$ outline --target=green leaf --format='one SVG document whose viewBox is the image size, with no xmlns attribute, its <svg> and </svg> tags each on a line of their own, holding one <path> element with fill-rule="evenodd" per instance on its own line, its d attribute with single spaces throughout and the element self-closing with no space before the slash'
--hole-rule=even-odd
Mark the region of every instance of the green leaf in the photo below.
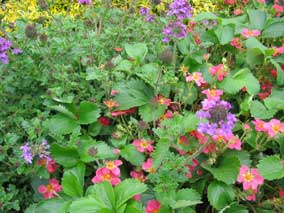
<svg viewBox="0 0 284 213">
<path fill-rule="evenodd" d="M 125 180 L 115 187 L 114 192 L 115 190 L 116 202 L 116 209 L 118 209 L 120 207 L 135 195 L 140 194 L 146 191 L 147 190 L 147 186 L 137 180 L 133 179 L 127 179 Z"/>
<path fill-rule="evenodd" d="M 86 70 L 86 80 L 88 81 L 92 80 L 96 80 L 100 81 L 103 80 L 104 76 L 103 72 L 101 71 L 96 67 L 87 67 Z"/>
<path fill-rule="evenodd" d="M 178 191 L 176 195 L 176 202 L 172 207 L 173 209 L 184 208 L 190 206 L 192 206 L 203 202 L 201 200 L 201 195 L 199 193 L 192 189 L 182 189 Z"/>
<path fill-rule="evenodd" d="M 274 60 L 275 59 L 270 58 L 270 62 L 273 64 L 277 71 L 277 85 L 281 86 L 284 85 L 284 74 L 281 67 L 279 63 Z"/>
<path fill-rule="evenodd" d="M 115 207 L 116 197 L 115 193 L 112 186 L 108 181 L 103 181 L 105 182 L 101 182 L 89 187 L 86 192 L 86 195 L 91 196 L 91 197 L 96 199 L 97 202 L 104 206 L 104 208 L 114 210 Z"/>
<path fill-rule="evenodd" d="M 148 49 L 145 43 L 136 43 L 134 44 L 126 44 L 125 47 L 126 52 L 128 55 L 130 57 L 134 59 L 135 59 L 140 62 L 143 61 L 148 51 Z"/>
<path fill-rule="evenodd" d="M 232 26 L 228 25 L 224 26 L 220 25 L 218 25 L 217 30 L 216 28 L 215 33 L 218 39 L 220 44 L 224 45 L 230 42 L 234 37 L 234 28 Z"/>
<path fill-rule="evenodd" d="M 79 159 L 79 155 L 76 149 L 74 148 L 60 146 L 60 145 L 53 143 L 51 146 L 51 154 L 55 161 L 60 164 L 67 168 L 75 166 L 78 163 Z"/>
<path fill-rule="evenodd" d="M 236 180 L 239 173 L 240 166 L 240 162 L 237 157 L 233 156 L 225 156 L 221 158 L 215 167 L 210 166 L 203 164 L 202 165 L 203 168 L 211 172 L 214 177 L 214 178 L 227 184 L 234 184 Z"/>
<path fill-rule="evenodd" d="M 265 50 L 269 49 L 261 43 L 257 38 L 253 37 L 250 38 L 245 41 L 245 44 L 248 49 L 249 48 L 254 49 L 258 49 L 264 54 L 265 54 Z"/>
<path fill-rule="evenodd" d="M 268 180 L 272 180 L 279 179 L 284 177 L 284 165 L 283 165 L 281 160 L 278 155 L 272 155 L 274 156 L 270 156 L 266 157 L 259 161 L 259 163 L 257 166 L 261 175 L 266 179 Z"/>
<path fill-rule="evenodd" d="M 271 109 L 280 110 L 284 110 L 284 93 L 283 89 L 272 89 L 272 92 L 270 96 L 264 100 L 265 105 L 269 110 Z"/>
<path fill-rule="evenodd" d="M 225 210 L 218 212 L 221 213 L 248 213 L 250 212 L 246 209 L 247 208 L 241 205 L 233 204 L 235 205 L 233 205 L 228 208 L 224 209 Z"/>
<path fill-rule="evenodd" d="M 197 125 L 198 125 L 199 121 L 196 115 L 197 114 L 190 113 L 186 113 L 188 114 L 185 114 L 182 120 L 181 125 L 183 129 L 183 134 L 187 134 L 186 133 L 196 129 Z"/>
<path fill-rule="evenodd" d="M 232 94 L 236 94 L 239 90 L 245 86 L 246 87 L 249 94 L 254 95 L 258 94 L 258 93 L 260 89 L 260 85 L 258 81 L 253 75 L 250 71 L 249 69 L 245 68 L 238 71 L 238 72 L 233 75 L 231 74 L 228 76 L 219 84 L 221 89 L 222 89 L 226 92 Z"/>
<path fill-rule="evenodd" d="M 229 156 L 236 156 L 239 160 L 241 165 L 245 165 L 250 166 L 251 162 L 250 155 L 247 151 L 229 150 L 225 150 L 227 151 L 224 154 L 224 155 Z"/>
<path fill-rule="evenodd" d="M 248 13 L 250 22 L 252 27 L 257 29 L 262 30 L 265 24 L 267 17 L 267 16 L 266 12 L 260 10 L 248 9 L 247 11 Z"/>
<path fill-rule="evenodd" d="M 84 179 L 85 171 L 85 165 L 83 164 L 78 164 L 77 166 L 70 169 L 65 170 L 64 174 L 63 175 L 62 182 L 63 192 L 68 195 L 72 197 L 81 197 L 83 194 Z"/>
<path fill-rule="evenodd" d="M 276 111 L 271 109 L 269 110 L 266 108 L 265 107 L 260 101 L 254 100 L 256 101 L 252 101 L 250 105 L 250 111 L 252 115 L 254 118 L 265 119 L 269 119 L 273 117 Z"/>
<path fill-rule="evenodd" d="M 128 73 L 131 73 L 131 70 L 133 65 L 131 61 L 127 60 L 123 60 L 115 67 L 115 71 L 124 71 Z"/>
<path fill-rule="evenodd" d="M 70 207 L 70 213 L 99 213 L 100 210 L 106 207 L 104 203 L 100 203 L 97 199 L 90 197 L 85 197 L 87 198 L 83 198 L 73 201 Z"/>
<path fill-rule="evenodd" d="M 114 98 L 119 104 L 118 110 L 123 110 L 127 109 L 144 105 L 150 102 L 150 100 L 154 98 L 154 92 L 152 88 L 146 85 L 143 81 L 139 80 L 129 80 L 131 81 L 124 82 L 117 87 L 119 88 L 115 88 L 120 92 Z"/>
<path fill-rule="evenodd" d="M 218 210 L 222 209 L 224 207 L 232 202 L 233 202 L 235 196 L 234 191 L 232 186 L 227 185 L 224 183 L 218 181 L 215 181 L 211 182 L 208 188 L 208 192 L 207 196 L 209 201 L 212 206 Z"/>
<path fill-rule="evenodd" d="M 131 144 L 130 144 L 126 146 L 121 150 L 121 156 L 128 161 L 133 165 L 137 166 L 141 166 L 144 161 L 145 161 L 145 157 L 142 153 L 138 152 L 135 146 Z"/>
<path fill-rule="evenodd" d="M 284 35 L 284 29 L 283 24 L 284 26 L 284 21 L 280 21 L 272 23 L 271 24 L 265 27 L 262 33 L 262 37 L 265 38 L 272 38 L 283 37 Z"/>
<path fill-rule="evenodd" d="M 169 149 L 171 144 L 170 140 L 166 139 L 161 139 L 156 145 L 155 149 L 152 155 L 153 159 L 153 168 L 156 169 L 157 169 L 164 160 L 168 155 Z"/>
<path fill-rule="evenodd" d="M 148 64 L 146 64 L 139 68 L 137 73 L 135 74 L 138 76 L 142 79 L 147 83 L 153 87 L 155 86 L 159 79 L 160 72 L 158 64 L 152 63 Z"/>
<path fill-rule="evenodd" d="M 139 115 L 141 116 L 142 120 L 146 122 L 150 122 L 158 120 L 163 114 L 166 108 L 166 106 L 164 105 L 156 104 L 148 103 L 150 104 L 146 104 L 140 107 L 139 108 Z"/>
<path fill-rule="evenodd" d="M 70 202 L 69 201 L 65 201 L 61 199 L 48 199 L 50 200 L 46 200 L 39 203 L 34 210 L 34 213 L 46 213 L 55 212 L 62 213 L 66 213 L 68 208 L 70 204 Z"/>
<path fill-rule="evenodd" d="M 47 127 L 50 131 L 52 134 L 59 135 L 65 135 L 73 132 L 76 128 L 80 128 L 80 125 L 73 119 L 62 114 L 59 114 L 54 116 L 49 120 L 47 122 Z"/>
<path fill-rule="evenodd" d="M 89 124 L 95 122 L 99 117 L 101 112 L 97 105 L 93 103 L 85 101 L 84 101 L 80 103 L 80 106 L 77 113 L 78 113 L 78 123 L 81 124 Z"/>
<path fill-rule="evenodd" d="M 218 15 L 217 17 L 214 13 L 208 12 L 202 12 L 198 14 L 194 19 L 195 21 L 210 20 L 214 20 L 218 19 Z"/>
<path fill-rule="evenodd" d="M 69 117 L 70 118 L 75 120 L 76 118 L 76 117 L 73 112 L 72 112 L 65 107 L 66 106 L 60 105 L 56 105 L 58 106 L 51 106 L 50 108 L 59 112 Z"/>
</svg>

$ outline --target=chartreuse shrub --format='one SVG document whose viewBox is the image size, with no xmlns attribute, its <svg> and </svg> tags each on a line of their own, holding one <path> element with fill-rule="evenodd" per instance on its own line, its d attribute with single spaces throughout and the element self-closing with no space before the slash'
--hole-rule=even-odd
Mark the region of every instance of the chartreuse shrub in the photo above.
<svg viewBox="0 0 284 213">
<path fill-rule="evenodd" d="M 192 17 L 194 9 L 187 1 L 177 0 L 170 4 L 166 16 L 157 16 L 148 8 L 142 8 L 139 15 L 115 9 L 90 7 L 90 1 L 81 0 L 82 16 L 75 19 L 69 16 L 56 16 L 47 26 L 24 19 L 16 21 L 17 29 L 11 32 L 4 31 L 9 24 L 4 22 L 1 30 L 4 36 L 0 39 L 1 113 L 0 130 L 1 185 L 0 207 L 3 212 L 23 211 L 28 212 L 148 212 L 279 212 L 283 212 L 284 194 L 283 134 L 284 130 L 283 115 L 284 77 L 283 18 L 277 16 L 270 5 L 265 5 L 259 1 L 225 1 L 223 13 L 204 12 Z M 242 14 L 231 16 L 233 9 L 242 9 Z"/>
</svg>

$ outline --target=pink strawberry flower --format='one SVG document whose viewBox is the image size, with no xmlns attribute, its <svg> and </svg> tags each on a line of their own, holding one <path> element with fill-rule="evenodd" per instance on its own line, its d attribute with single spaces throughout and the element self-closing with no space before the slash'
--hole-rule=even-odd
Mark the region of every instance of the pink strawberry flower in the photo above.
<svg viewBox="0 0 284 213">
<path fill-rule="evenodd" d="M 265 122 L 259 119 L 256 119 L 253 121 L 252 122 L 255 126 L 256 131 L 261 132 L 265 132 L 266 130 L 265 126 Z"/>
<path fill-rule="evenodd" d="M 47 170 L 50 174 L 51 174 L 55 173 L 57 169 L 60 166 L 51 158 L 42 158 L 40 159 L 39 159 L 37 163 L 39 164 L 37 165 L 44 166 Z"/>
<path fill-rule="evenodd" d="M 157 102 L 161 105 L 170 106 L 171 102 L 171 99 L 168 99 L 161 95 L 157 95 L 159 96 L 155 96 L 157 97 L 155 98 Z"/>
<path fill-rule="evenodd" d="M 151 141 L 147 141 L 147 140 L 143 138 L 141 139 L 137 139 L 133 141 L 133 145 L 136 147 L 139 152 L 152 152 L 154 148 L 153 149 L 152 143 L 153 145 L 153 141 L 149 140 Z"/>
<path fill-rule="evenodd" d="M 234 10 L 234 15 L 238 16 L 239 15 L 244 13 L 243 10 L 242 10 L 238 8 Z"/>
<path fill-rule="evenodd" d="M 234 5 L 235 4 L 235 0 L 224 0 L 224 4 L 230 5 Z"/>
<path fill-rule="evenodd" d="M 141 199 L 141 195 L 139 194 L 135 195 L 134 194 L 133 199 L 135 199 L 136 201 L 140 201 Z"/>
<path fill-rule="evenodd" d="M 111 172 L 117 176 L 120 176 L 120 169 L 117 167 L 123 164 L 121 160 L 115 160 L 113 161 L 105 161 L 106 168 L 110 170 L 111 170 Z"/>
<path fill-rule="evenodd" d="M 161 207 L 160 202 L 157 200 L 149 200 L 147 203 L 146 209 L 146 213 L 158 213 Z"/>
<path fill-rule="evenodd" d="M 243 189 L 246 190 L 257 190 L 258 186 L 263 184 L 264 183 L 264 179 L 263 178 L 259 173 L 257 169 L 255 168 L 250 169 L 248 166 L 244 165 L 242 165 L 240 169 L 239 175 L 237 180 L 239 183 L 243 183 Z"/>
<path fill-rule="evenodd" d="M 97 168 L 96 175 L 92 178 L 92 182 L 95 183 L 97 183 L 105 181 L 107 181 L 109 182 L 114 186 L 120 183 L 121 181 L 119 177 L 119 176 L 116 175 L 112 172 L 113 171 L 107 168 L 99 168 L 98 170 Z"/>
<path fill-rule="evenodd" d="M 279 133 L 283 133 L 284 131 L 284 124 L 280 122 L 280 121 L 276 119 L 273 119 L 271 120 L 267 123 L 264 124 L 264 128 L 265 128 L 269 136 L 269 137 L 273 138 L 274 137 Z"/>
<path fill-rule="evenodd" d="M 148 158 L 147 161 L 142 164 L 142 168 L 145 172 L 146 171 L 150 173 L 154 173 L 153 162 L 152 158 Z"/>
<path fill-rule="evenodd" d="M 193 72 L 193 73 L 188 75 L 186 78 L 186 82 L 189 82 L 194 81 L 199 88 L 202 84 L 206 83 L 206 82 L 202 76 L 202 73 L 198 72 Z"/>
<path fill-rule="evenodd" d="M 206 95 L 208 100 L 220 100 L 221 95 L 223 95 L 223 91 L 222 90 L 214 89 L 208 89 L 201 92 Z"/>
<path fill-rule="evenodd" d="M 117 102 L 112 99 L 108 100 L 107 100 L 103 102 L 111 111 L 114 107 L 118 107 L 119 105 Z"/>
<path fill-rule="evenodd" d="M 255 201 L 256 199 L 257 190 L 249 190 L 247 195 L 246 198 L 248 201 Z"/>
<path fill-rule="evenodd" d="M 131 177 L 141 182 L 145 182 L 146 181 L 146 177 L 144 175 L 142 171 L 131 171 L 130 174 Z"/>
<path fill-rule="evenodd" d="M 50 179 L 48 185 L 40 185 L 38 188 L 38 192 L 42 194 L 45 199 L 49 199 L 53 197 L 58 195 L 57 192 L 60 192 L 62 189 L 61 185 L 59 183 L 56 179 Z"/>
<path fill-rule="evenodd" d="M 242 36 L 248 39 L 248 38 L 252 37 L 256 37 L 260 35 L 262 33 L 258 30 L 251 30 L 247 28 L 244 28 L 242 32 L 241 33 Z"/>
<path fill-rule="evenodd" d="M 242 46 L 240 38 L 236 37 L 234 38 L 233 38 L 231 42 L 230 41 L 231 46 L 235 47 L 237 49 L 242 49 Z"/>
<path fill-rule="evenodd" d="M 284 44 L 280 47 L 273 47 L 274 52 L 273 55 L 275 57 L 281 54 L 284 54 Z"/>
<path fill-rule="evenodd" d="M 229 72 L 225 70 L 223 64 L 220 64 L 216 66 L 212 66 L 209 70 L 209 71 L 214 77 L 215 75 L 218 81 L 222 81 L 226 75 L 227 76 L 229 73 Z"/>
<path fill-rule="evenodd" d="M 230 134 L 226 136 L 227 146 L 230 150 L 231 149 L 241 150 L 242 143 L 238 137 L 232 134 Z"/>
<path fill-rule="evenodd" d="M 113 96 L 114 96 L 120 92 L 116 90 L 111 90 L 111 91 L 110 95 Z"/>
<path fill-rule="evenodd" d="M 284 196 L 284 190 L 283 189 L 279 189 L 278 193 L 280 198 L 283 198 Z"/>
</svg>

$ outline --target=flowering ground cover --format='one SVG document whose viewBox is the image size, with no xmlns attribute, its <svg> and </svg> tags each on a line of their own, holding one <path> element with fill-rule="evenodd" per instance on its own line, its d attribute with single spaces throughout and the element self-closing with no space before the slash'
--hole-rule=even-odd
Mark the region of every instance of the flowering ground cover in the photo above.
<svg viewBox="0 0 284 213">
<path fill-rule="evenodd" d="M 171 1 L 151 1 L 133 8 L 128 5 L 122 10 L 114 7 L 118 2 L 106 1 L 105 5 L 89 0 L 78 0 L 67 4 L 67 12 L 53 13 L 54 2 L 45 0 L 32 5 L 32 12 L 36 6 L 47 19 L 41 19 L 10 13 L 1 13 L 0 38 L 0 162 L 0 212 L 49 212 L 148 213 L 191 213 L 195 212 L 244 213 L 284 213 L 284 34 L 283 1 L 245 0 L 222 0 L 200 7 L 198 1 L 177 0 Z M 68 9 L 76 8 L 76 16 L 68 13 Z M 207 7 L 207 12 L 199 12 Z"/>
</svg>

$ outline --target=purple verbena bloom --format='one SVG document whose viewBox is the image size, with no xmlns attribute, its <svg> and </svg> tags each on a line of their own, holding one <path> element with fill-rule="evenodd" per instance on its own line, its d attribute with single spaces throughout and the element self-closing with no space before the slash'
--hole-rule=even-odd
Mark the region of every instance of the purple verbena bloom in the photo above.
<svg viewBox="0 0 284 213">
<path fill-rule="evenodd" d="M 16 55 L 23 53 L 22 52 L 22 50 L 18 48 L 14 48 L 13 50 L 12 48 L 12 53 Z"/>
<path fill-rule="evenodd" d="M 91 0 L 78 0 L 79 5 L 80 4 L 84 4 L 89 5 L 91 4 Z"/>
<path fill-rule="evenodd" d="M 168 15 L 177 15 L 175 16 L 179 19 L 177 20 L 181 20 L 192 17 L 192 13 L 191 13 L 193 9 L 187 1 L 188 0 L 175 0 L 170 6 L 170 8 L 168 12 Z"/>
<path fill-rule="evenodd" d="M 0 51 L 0 61 L 4 64 L 8 64 L 9 63 L 9 59 L 7 54 L 5 53 L 7 52 L 3 52 L 1 53 Z"/>
<path fill-rule="evenodd" d="M 164 40 L 168 41 L 170 37 L 174 38 L 178 38 L 178 39 L 186 37 L 186 25 L 179 21 L 175 21 L 177 22 L 172 22 L 167 25 L 163 30 L 163 34 L 165 35 L 166 39 L 162 40 L 165 42 Z"/>
<path fill-rule="evenodd" d="M 22 150 L 23 154 L 20 156 L 23 157 L 27 164 L 31 164 L 33 159 L 33 155 L 31 151 L 31 148 L 28 143 L 27 143 L 19 148 Z"/>
<path fill-rule="evenodd" d="M 10 41 L 2 37 L 0 37 L 0 59 L 3 64 L 8 64 L 9 60 L 7 52 L 11 46 L 13 44 Z"/>
<path fill-rule="evenodd" d="M 145 7 L 142 7 L 142 9 L 141 7 L 139 11 L 140 15 L 147 15 L 149 13 L 149 9 Z"/>
<path fill-rule="evenodd" d="M 45 139 L 43 139 L 41 145 L 39 147 L 38 153 L 40 158 L 44 158 L 48 159 L 50 155 L 49 148 L 50 150 L 50 145 L 48 143 Z"/>
<path fill-rule="evenodd" d="M 146 21 L 149 22 L 151 22 L 154 18 L 154 16 L 150 14 L 149 13 L 146 17 Z"/>
</svg>

